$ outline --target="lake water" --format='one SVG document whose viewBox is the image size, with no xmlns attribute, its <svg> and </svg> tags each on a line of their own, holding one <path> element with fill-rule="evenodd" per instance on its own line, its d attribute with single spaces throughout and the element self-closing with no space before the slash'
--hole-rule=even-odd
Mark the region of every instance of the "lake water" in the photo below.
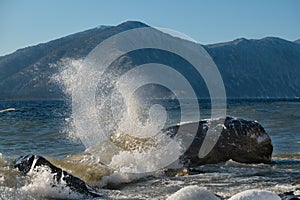
<svg viewBox="0 0 300 200">
<path fill-rule="evenodd" d="M 115 180 L 119 178 L 122 183 L 106 186 L 102 179 L 95 181 L 91 179 L 86 181 L 98 188 L 100 193 L 105 193 L 110 199 L 164 199 L 181 188 L 190 185 L 196 185 L 204 187 L 223 198 L 227 198 L 239 192 L 249 189 L 264 189 L 280 193 L 293 191 L 300 196 L 300 100 L 291 101 L 275 100 L 233 100 L 228 102 L 228 115 L 249 120 L 257 120 L 271 137 L 274 147 L 272 162 L 268 164 L 243 164 L 230 161 L 218 164 L 198 166 L 200 173 L 187 176 L 170 177 L 161 172 L 155 173 L 155 175 L 129 178 L 121 175 L 112 177 L 108 174 L 109 180 Z M 1 155 L 0 166 L 0 199 L 39 199 L 43 198 L 54 199 L 76 198 L 59 191 L 55 191 L 43 183 L 43 179 L 34 179 L 22 176 L 13 166 L 14 159 L 25 154 L 37 154 L 51 159 L 68 170 L 68 165 L 64 165 L 63 160 L 72 155 L 84 155 L 85 147 L 74 134 L 72 127 L 71 107 L 65 101 L 0 101 L 0 125 L 0 151 Z M 167 123 L 171 125 L 177 122 L 176 114 L 180 110 L 170 101 L 164 101 L 163 103 L 167 109 L 171 113 Z M 203 104 L 203 119 L 207 114 L 210 106 Z M 95 169 L 88 166 L 82 167 L 82 172 Z M 193 109 L 184 115 L 193 116 Z M 8 108 L 16 109 L 8 112 L 2 111 Z M 123 162 L 120 158 L 119 162 Z"/>
</svg>

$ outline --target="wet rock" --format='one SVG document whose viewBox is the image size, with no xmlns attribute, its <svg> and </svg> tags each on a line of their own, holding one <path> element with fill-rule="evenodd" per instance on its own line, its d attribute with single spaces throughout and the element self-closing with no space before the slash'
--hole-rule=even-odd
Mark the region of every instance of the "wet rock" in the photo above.
<svg viewBox="0 0 300 200">
<path fill-rule="evenodd" d="M 67 184 L 65 186 L 70 188 L 73 191 L 83 195 L 86 197 L 104 197 L 104 195 L 99 194 L 96 190 L 82 180 L 63 170 L 62 169 L 55 166 L 43 157 L 36 155 L 29 154 L 29 155 L 19 157 L 15 162 L 15 168 L 18 168 L 20 172 L 24 175 L 25 175 L 39 167 L 43 166 L 49 168 L 49 169 L 53 175 L 53 179 L 58 183 L 62 183 L 60 182 L 63 181 Z M 52 185 L 48 187 L 56 187 L 56 185 Z M 39 170 L 36 171 L 39 172 Z"/>
<path fill-rule="evenodd" d="M 288 191 L 290 192 L 285 192 L 281 194 L 278 195 L 280 196 L 282 200 L 300 200 L 299 196 L 297 197 L 294 193 L 293 191 Z"/>
<path fill-rule="evenodd" d="M 223 162 L 230 160 L 243 163 L 270 163 L 272 154 L 273 147 L 271 139 L 262 126 L 257 121 L 250 121 L 229 117 L 221 119 L 209 120 L 202 120 L 198 122 L 193 122 L 170 127 L 166 131 L 173 137 L 175 136 L 183 140 L 187 140 L 192 139 L 192 143 L 189 146 L 184 154 L 181 158 L 182 162 L 189 166 Z M 217 142 L 210 142 L 213 146 L 211 151 L 200 158 L 199 153 L 200 148 L 203 143 L 205 137 L 211 137 L 211 140 L 217 140 Z M 213 137 L 210 136 L 214 134 L 219 130 L 221 134 Z M 195 130 L 197 131 L 196 136 L 190 133 Z M 198 129 L 194 129 L 198 127 Z"/>
</svg>

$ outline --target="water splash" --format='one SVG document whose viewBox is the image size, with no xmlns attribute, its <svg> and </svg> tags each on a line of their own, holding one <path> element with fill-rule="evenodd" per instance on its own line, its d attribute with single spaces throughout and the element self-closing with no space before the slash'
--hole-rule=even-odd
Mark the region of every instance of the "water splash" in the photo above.
<svg viewBox="0 0 300 200">
<path fill-rule="evenodd" d="M 120 152 L 127 151 L 122 154 L 133 156 L 128 158 L 132 163 L 127 163 L 127 167 L 132 169 L 132 165 L 137 166 L 136 173 L 148 173 L 164 168 L 179 159 L 180 155 L 188 148 L 193 141 L 193 137 L 188 137 L 188 140 L 168 140 L 158 138 L 163 145 L 158 145 L 154 142 L 150 148 L 136 151 L 129 151 L 125 147 L 129 142 L 133 142 L 132 146 L 136 146 L 137 140 L 140 146 L 145 144 L 143 140 L 150 141 L 158 135 L 164 135 L 161 130 L 166 127 L 168 116 L 168 111 L 163 105 L 152 102 L 156 97 L 165 98 L 172 96 L 181 104 L 187 97 L 192 104 L 197 105 L 193 111 L 193 121 L 200 121 L 200 112 L 198 103 L 199 91 L 199 82 L 194 80 L 200 80 L 201 76 L 207 86 L 212 104 L 211 114 L 212 118 L 223 116 L 226 112 L 226 98 L 225 89 L 219 72 L 209 55 L 202 46 L 194 42 L 173 37 L 150 27 L 127 30 L 114 35 L 101 42 L 87 56 L 84 61 L 78 63 L 67 60 L 67 64 L 71 66 L 63 70 L 56 80 L 61 81 L 66 95 L 72 94 L 72 121 L 75 128 L 75 134 L 86 148 L 95 146 L 104 141 L 111 142 Z M 215 130 L 216 134 L 211 134 L 213 138 L 204 138 L 205 150 L 200 152 L 206 154 L 213 148 L 221 132 Z M 121 142 L 114 140 L 116 134 L 125 135 L 132 139 Z M 189 134 L 195 136 L 199 127 L 194 126 L 194 130 L 190 130 Z M 187 118 L 185 114 L 181 114 L 179 121 L 186 122 Z M 104 164 L 114 167 L 113 159 Z M 148 159 L 152 159 L 147 167 L 142 164 Z M 180 106 L 181 112 L 186 113 L 185 107 Z M 181 146 L 180 141 L 187 143 Z M 124 162 L 115 157 L 118 162 Z"/>
<path fill-rule="evenodd" d="M 128 97 L 126 94 L 130 94 L 128 85 L 134 83 L 134 80 L 128 79 L 124 76 L 122 80 L 118 82 L 117 86 L 111 93 L 110 99 L 114 105 L 112 115 L 105 113 L 107 104 L 95 105 L 84 105 L 90 116 L 73 116 L 79 113 L 72 113 L 70 118 L 67 119 L 67 131 L 71 139 L 78 138 L 84 141 L 84 136 L 93 137 L 97 138 L 97 136 L 89 135 L 91 126 L 83 130 L 77 128 L 76 123 L 83 123 L 80 121 L 74 121 L 74 118 L 79 119 L 84 117 L 88 117 L 94 120 L 95 125 L 92 129 L 97 128 L 97 124 L 101 124 L 108 133 L 106 139 L 87 148 L 85 153 L 83 153 L 77 161 L 86 163 L 82 157 L 89 155 L 97 157 L 98 161 L 110 167 L 114 172 L 110 177 L 116 177 L 116 172 L 120 178 L 128 175 L 128 174 L 136 172 L 154 171 L 161 166 L 160 160 L 165 157 L 174 156 L 178 158 L 182 155 L 183 151 L 180 141 L 172 139 L 161 132 L 166 120 L 166 112 L 163 106 L 154 103 L 150 100 L 144 99 L 137 93 Z M 51 79 L 59 84 L 71 103 L 72 92 L 78 84 L 79 75 L 78 72 L 83 66 L 82 60 L 65 59 L 52 66 L 59 67 L 59 73 L 54 75 Z M 105 81 L 106 86 L 101 86 L 102 90 L 98 92 L 98 100 L 102 102 L 107 100 L 102 96 L 111 86 L 112 82 Z M 114 178 L 106 178 L 101 184 L 109 179 L 115 182 L 122 182 L 123 178 L 118 181 Z M 126 180 L 127 182 L 140 177 L 131 175 Z M 101 112 L 102 116 L 95 116 L 95 109 Z M 113 73 L 119 73 L 114 71 L 108 76 L 114 76 Z M 171 155 L 166 149 L 172 149 Z M 98 162 L 89 160 L 90 164 Z M 81 177 L 80 173 L 75 172 L 75 174 Z M 84 176 L 83 180 L 90 180 Z M 158 160 L 157 163 L 152 160 Z"/>
</svg>

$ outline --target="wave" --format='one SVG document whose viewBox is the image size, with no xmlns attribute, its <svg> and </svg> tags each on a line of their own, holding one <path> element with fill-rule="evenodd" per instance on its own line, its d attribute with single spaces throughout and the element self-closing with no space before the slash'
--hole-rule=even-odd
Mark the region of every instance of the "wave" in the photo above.
<svg viewBox="0 0 300 200">
<path fill-rule="evenodd" d="M 0 110 L 0 113 L 11 112 L 17 110 L 14 108 L 6 108 L 8 109 Z"/>
<path fill-rule="evenodd" d="M 168 164 L 168 168 L 179 168 L 183 166 L 178 162 L 172 162 L 165 158 L 170 157 L 174 157 L 178 158 L 182 153 L 181 143 L 164 134 L 158 134 L 157 136 L 150 138 L 137 138 L 127 134 L 119 132 L 119 133 L 87 149 L 83 153 L 69 156 L 65 159 L 47 158 L 50 162 L 59 167 L 84 180 L 91 185 L 101 187 L 108 185 L 117 185 L 131 182 L 138 179 L 161 173 Z M 171 154 L 166 150 L 171 147 L 173 150 Z"/>
</svg>

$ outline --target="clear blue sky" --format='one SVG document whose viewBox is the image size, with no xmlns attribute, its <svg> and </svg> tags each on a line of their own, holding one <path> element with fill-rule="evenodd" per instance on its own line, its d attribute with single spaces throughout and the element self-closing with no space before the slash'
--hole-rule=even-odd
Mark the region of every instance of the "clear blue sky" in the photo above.
<svg viewBox="0 0 300 200">
<path fill-rule="evenodd" d="M 33 45 L 44 42 L 101 25 L 115 25 L 128 20 L 138 20 L 153 26 L 173 29 L 186 34 L 203 44 L 214 43 L 231 40 L 242 37 L 258 39 L 267 36 L 274 36 L 293 41 L 300 38 L 300 0 L 202 0 L 88 0 L 0 0 L 0 55 L 4 55 L 12 52 L 20 48 Z"/>
</svg>

